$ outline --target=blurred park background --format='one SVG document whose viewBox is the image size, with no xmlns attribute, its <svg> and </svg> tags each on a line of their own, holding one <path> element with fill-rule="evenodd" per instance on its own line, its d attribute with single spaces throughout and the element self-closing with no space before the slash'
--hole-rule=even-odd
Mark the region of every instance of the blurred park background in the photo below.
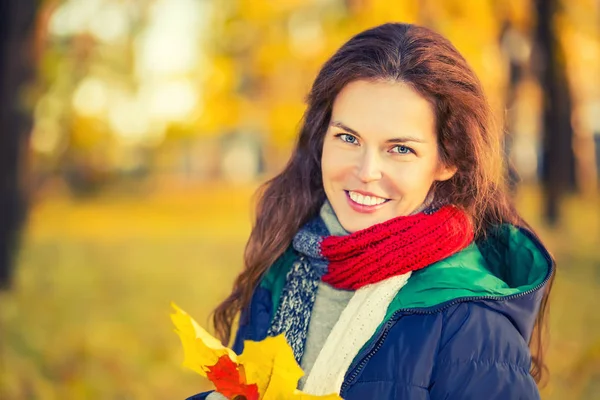
<svg viewBox="0 0 600 400">
<path fill-rule="evenodd" d="M 600 315 L 596 296 L 600 293 L 600 197 L 598 192 L 600 155 L 600 0 L 4 0 L 0 6 L 0 374 L 0 399 L 182 399 L 207 387 L 205 380 L 181 368 L 182 350 L 169 319 L 170 301 L 174 301 L 207 327 L 210 310 L 227 294 L 242 263 L 243 249 L 252 224 L 252 195 L 260 183 L 279 172 L 289 156 L 304 108 L 303 100 L 321 64 L 351 35 L 389 20 L 425 24 L 450 38 L 478 73 L 499 119 L 504 119 L 505 146 L 514 196 L 521 212 L 540 233 L 559 263 L 551 306 L 549 364 L 552 377 L 542 392 L 544 399 L 600 399 Z"/>
</svg>

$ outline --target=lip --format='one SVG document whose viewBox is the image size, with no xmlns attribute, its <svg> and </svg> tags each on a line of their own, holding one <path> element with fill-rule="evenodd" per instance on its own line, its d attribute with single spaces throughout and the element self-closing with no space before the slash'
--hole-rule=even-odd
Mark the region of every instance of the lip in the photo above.
<svg viewBox="0 0 600 400">
<path fill-rule="evenodd" d="M 349 194 L 349 191 L 346 190 L 345 192 L 347 200 L 349 205 L 354 211 L 367 214 L 375 212 L 384 206 L 390 200 L 388 199 L 383 203 L 376 205 L 362 205 L 357 203 L 352 200 Z M 356 192 L 366 196 L 371 196 L 380 197 L 373 194 L 367 193 L 369 192 L 357 191 L 353 190 L 353 192 Z"/>
</svg>

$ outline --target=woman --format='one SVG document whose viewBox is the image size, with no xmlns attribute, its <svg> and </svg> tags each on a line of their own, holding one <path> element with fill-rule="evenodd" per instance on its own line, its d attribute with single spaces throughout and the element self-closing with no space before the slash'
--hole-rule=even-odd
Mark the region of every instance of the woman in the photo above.
<svg viewBox="0 0 600 400">
<path fill-rule="evenodd" d="M 358 34 L 338 50 L 319 72 L 308 98 L 308 106 L 296 148 L 285 170 L 265 185 L 259 200 L 257 218 L 245 252 L 245 268 L 236 280 L 232 294 L 215 310 L 214 323 L 223 342 L 228 342 L 234 318 L 241 311 L 240 324 L 233 350 L 241 353 L 244 340 L 263 340 L 266 336 L 284 333 L 305 373 L 298 387 L 311 394 L 339 393 L 344 399 L 539 399 L 537 385 L 544 370 L 542 341 L 547 299 L 554 274 L 554 261 L 512 206 L 504 186 L 499 136 L 480 83 L 469 66 L 448 40 L 426 28 L 404 24 L 386 24 Z M 192 397 L 214 399 L 223 397 L 215 393 Z"/>
</svg>

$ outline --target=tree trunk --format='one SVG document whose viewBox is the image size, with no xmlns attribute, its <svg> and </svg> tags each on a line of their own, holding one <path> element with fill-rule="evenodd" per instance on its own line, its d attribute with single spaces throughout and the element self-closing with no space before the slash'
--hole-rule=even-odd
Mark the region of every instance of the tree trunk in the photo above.
<svg viewBox="0 0 600 400">
<path fill-rule="evenodd" d="M 515 196 L 520 179 L 519 175 L 511 160 L 511 153 L 515 136 L 519 133 L 515 131 L 516 121 L 516 112 L 515 108 L 518 98 L 518 90 L 526 70 L 529 58 L 525 59 L 519 53 L 518 46 L 523 43 L 514 41 L 520 38 L 523 41 L 525 41 L 516 30 L 509 18 L 505 17 L 504 22 L 499 37 L 499 45 L 508 65 L 508 78 L 504 95 L 505 113 L 504 126 L 503 147 L 505 158 L 505 172 L 507 179 L 508 186 L 511 196 Z"/>
<path fill-rule="evenodd" d="M 24 109 L 21 93 L 22 86 L 34 77 L 34 68 L 32 60 L 33 51 L 32 47 L 36 7 L 38 2 L 34 0 L 3 0 L 0 4 L 0 289 L 8 288 L 10 284 L 13 258 L 16 248 L 19 229 L 24 219 L 25 211 L 25 202 L 24 193 L 20 184 L 23 164 L 22 156 L 24 152 L 26 140 L 31 129 L 32 119 Z"/>
<path fill-rule="evenodd" d="M 559 222 L 561 197 L 568 191 L 575 189 L 575 161 L 573 149 L 573 130 L 571 124 L 571 100 L 564 62 L 564 56 L 553 27 L 553 20 L 557 7 L 557 0 L 535 0 L 538 19 L 536 34 L 537 50 L 537 65 L 539 80 L 543 93 L 542 181 L 545 195 L 545 203 L 544 216 L 549 224 L 554 225 Z"/>
</svg>

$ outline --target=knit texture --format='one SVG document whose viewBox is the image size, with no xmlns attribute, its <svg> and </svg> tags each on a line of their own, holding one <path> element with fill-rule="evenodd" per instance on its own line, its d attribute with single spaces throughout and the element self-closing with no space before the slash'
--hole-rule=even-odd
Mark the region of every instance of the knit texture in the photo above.
<svg viewBox="0 0 600 400">
<path fill-rule="evenodd" d="M 307 334 L 301 361 L 301 367 L 305 374 L 301 378 L 298 383 L 298 389 L 302 389 L 319 354 L 337 321 L 355 292 L 343 290 L 335 288 L 320 280 L 316 293 L 316 298 L 310 314 L 310 320 Z M 322 206 L 319 214 L 330 234 L 336 236 L 343 236 L 349 234 L 340 223 L 328 201 Z"/>
<path fill-rule="evenodd" d="M 288 273 L 279 304 L 268 332 L 269 337 L 284 334 L 293 351 L 297 362 L 301 362 L 307 335 L 307 331 L 319 281 L 321 280 L 338 289 L 353 290 L 422 268 L 451 255 L 467 246 L 474 236 L 466 213 L 453 206 L 445 206 L 439 209 L 429 207 L 424 211 L 414 215 L 395 218 L 391 220 L 345 236 L 331 236 L 325 223 L 320 215 L 310 221 L 295 235 L 292 244 L 300 256 Z M 334 212 L 327 200 L 320 211 Z"/>
<path fill-rule="evenodd" d="M 321 254 L 329 261 L 327 273 L 322 278 L 324 282 L 341 289 L 355 290 L 367 284 L 375 283 L 391 277 L 420 269 L 449 256 L 466 247 L 474 239 L 469 217 L 455 206 L 444 206 L 436 212 L 429 214 L 425 213 L 395 218 L 343 237 L 330 236 L 323 239 L 321 245 Z"/>
<path fill-rule="evenodd" d="M 318 286 L 316 299 L 310 317 L 310 322 L 308 327 L 308 331 L 300 365 L 305 374 L 300 379 L 298 383 L 298 389 L 302 390 L 306 381 L 312 370 L 318 357 L 329 337 L 334 327 L 339 320 L 342 313 L 347 307 L 354 294 L 358 292 L 335 289 L 326 283 L 321 281 Z"/>
<path fill-rule="evenodd" d="M 300 364 L 306 340 L 312 309 L 315 302 L 320 276 L 306 259 L 302 256 L 299 260 L 295 261 L 286 278 L 286 282 L 280 303 L 273 318 L 273 322 L 267 333 L 268 336 L 276 336 L 283 333 L 288 343 L 293 350 L 296 361 Z"/>
<path fill-rule="evenodd" d="M 320 254 L 320 243 L 323 237 L 331 235 L 348 235 L 340 224 L 329 202 L 325 201 L 320 210 L 319 217 L 312 220 L 294 237 L 294 247 L 302 256 L 294 262 L 286 277 L 286 283 L 280 303 L 267 334 L 273 336 L 284 334 L 293 351 L 297 362 L 301 364 L 309 332 L 309 326 L 318 291 L 318 287 L 321 282 L 320 277 L 326 272 L 327 262 Z"/>
<path fill-rule="evenodd" d="M 314 395 L 326 395 L 332 393 L 339 393 L 346 373 L 353 360 L 364 345 L 374 334 L 384 318 L 389 305 L 397 293 L 406 283 L 413 272 L 409 272 L 405 274 L 392 277 L 374 284 L 367 285 L 357 290 L 340 316 L 328 337 L 315 362 L 303 388 L 305 392 Z"/>
</svg>

